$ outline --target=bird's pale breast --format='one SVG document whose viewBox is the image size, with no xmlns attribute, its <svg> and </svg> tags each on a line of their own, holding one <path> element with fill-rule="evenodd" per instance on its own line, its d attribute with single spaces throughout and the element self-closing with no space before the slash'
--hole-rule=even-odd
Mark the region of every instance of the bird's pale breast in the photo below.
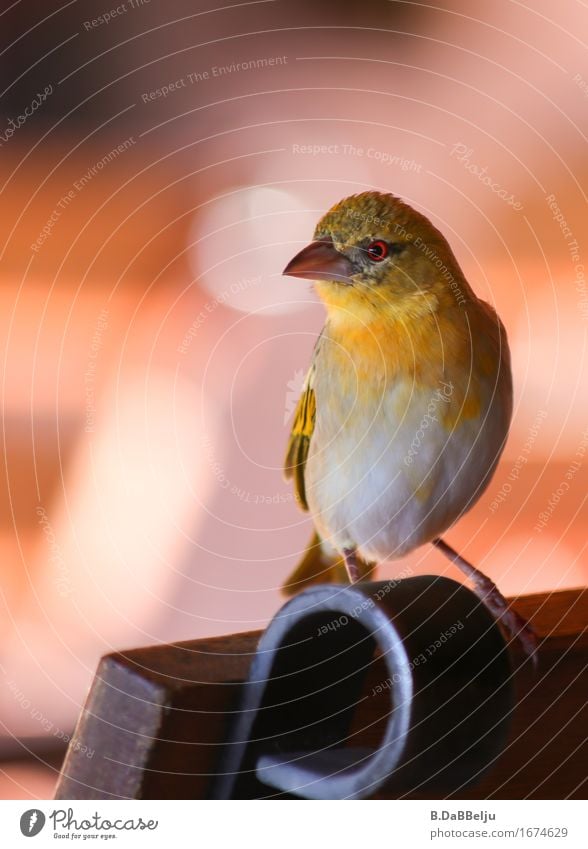
<svg viewBox="0 0 588 849">
<path fill-rule="evenodd" d="M 366 560 L 378 561 L 397 558 L 445 531 L 461 514 L 473 505 L 487 484 L 501 454 L 510 421 L 512 396 L 508 351 L 487 344 L 484 334 L 472 343 L 469 358 L 463 353 L 438 359 L 438 367 L 426 369 L 426 380 L 419 369 L 409 369 L 387 355 L 385 345 L 381 347 L 379 358 L 348 347 L 343 339 L 327 335 L 316 356 L 313 387 L 316 395 L 316 420 L 305 473 L 308 504 L 320 534 L 339 549 L 355 547 Z"/>
</svg>

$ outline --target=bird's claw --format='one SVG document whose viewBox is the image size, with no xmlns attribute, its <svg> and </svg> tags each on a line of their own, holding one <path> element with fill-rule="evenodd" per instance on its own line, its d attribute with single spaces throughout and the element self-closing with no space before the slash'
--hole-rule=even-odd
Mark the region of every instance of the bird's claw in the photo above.
<svg viewBox="0 0 588 849">
<path fill-rule="evenodd" d="M 462 557 L 442 539 L 438 538 L 432 542 L 469 577 L 473 584 L 476 593 L 489 611 L 499 622 L 510 639 L 517 641 L 527 656 L 531 658 L 534 668 L 538 666 L 538 638 L 534 630 L 527 620 L 510 607 L 495 583 L 483 573 Z"/>
</svg>

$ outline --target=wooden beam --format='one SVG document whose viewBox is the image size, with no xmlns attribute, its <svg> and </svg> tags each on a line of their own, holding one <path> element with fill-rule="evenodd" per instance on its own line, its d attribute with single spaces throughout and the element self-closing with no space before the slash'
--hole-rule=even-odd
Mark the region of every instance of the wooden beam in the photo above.
<svg viewBox="0 0 588 849">
<path fill-rule="evenodd" d="M 208 795 L 228 728 L 260 634 L 256 632 L 138 649 L 109 655 L 102 659 L 67 755 L 57 788 L 56 799 L 141 798 L 202 798 Z M 517 610 L 532 621 L 541 639 L 539 667 L 536 674 L 515 650 L 517 701 L 509 744 L 493 769 L 475 784 L 454 794 L 454 798 L 585 798 L 586 784 L 588 710 L 585 685 L 588 660 L 588 590 L 570 590 L 522 597 L 513 602 Z M 356 723 L 369 725 L 370 716 L 357 716 Z M 373 705 L 374 699 L 365 699 L 366 705 Z"/>
</svg>

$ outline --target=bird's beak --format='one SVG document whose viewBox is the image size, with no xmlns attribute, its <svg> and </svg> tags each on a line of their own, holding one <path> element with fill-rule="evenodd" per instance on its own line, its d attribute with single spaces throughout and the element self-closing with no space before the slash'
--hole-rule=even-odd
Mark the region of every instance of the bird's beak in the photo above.
<svg viewBox="0 0 588 849">
<path fill-rule="evenodd" d="M 336 250 L 331 239 L 314 241 L 297 254 L 288 264 L 282 274 L 312 280 L 332 280 L 345 283 L 352 283 L 351 276 L 353 272 L 353 267 L 349 259 L 343 254 Z"/>
</svg>

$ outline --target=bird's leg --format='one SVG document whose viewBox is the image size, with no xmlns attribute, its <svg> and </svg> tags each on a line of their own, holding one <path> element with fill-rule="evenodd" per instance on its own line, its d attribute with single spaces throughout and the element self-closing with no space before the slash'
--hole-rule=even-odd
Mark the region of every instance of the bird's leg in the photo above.
<svg viewBox="0 0 588 849">
<path fill-rule="evenodd" d="M 441 538 L 436 538 L 431 541 L 439 549 L 469 577 L 473 584 L 475 592 L 493 616 L 500 621 L 511 638 L 516 637 L 527 655 L 531 657 L 536 666 L 537 635 L 530 624 L 507 604 L 506 600 L 495 583 L 461 556 Z"/>
<path fill-rule="evenodd" d="M 359 581 L 361 577 L 361 572 L 357 557 L 356 550 L 353 548 L 344 548 L 343 551 L 344 560 L 347 573 L 350 583 L 353 584 Z"/>
</svg>

